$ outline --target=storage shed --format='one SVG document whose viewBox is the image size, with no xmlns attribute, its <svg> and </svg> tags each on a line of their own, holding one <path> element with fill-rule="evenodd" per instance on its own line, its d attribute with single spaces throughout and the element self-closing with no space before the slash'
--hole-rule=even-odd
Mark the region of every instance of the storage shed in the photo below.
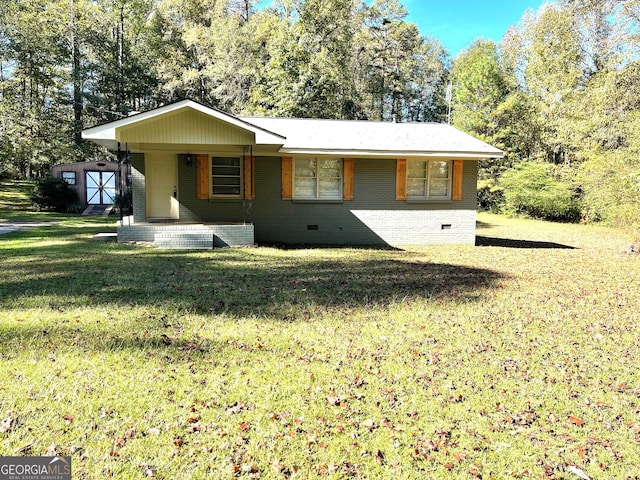
<svg viewBox="0 0 640 480">
<path fill-rule="evenodd" d="M 55 165 L 51 170 L 51 175 L 56 178 L 62 178 L 77 190 L 79 201 L 83 206 L 96 205 L 113 205 L 117 195 L 130 183 L 130 176 L 128 172 L 128 166 L 114 161 L 88 161 Z"/>
</svg>

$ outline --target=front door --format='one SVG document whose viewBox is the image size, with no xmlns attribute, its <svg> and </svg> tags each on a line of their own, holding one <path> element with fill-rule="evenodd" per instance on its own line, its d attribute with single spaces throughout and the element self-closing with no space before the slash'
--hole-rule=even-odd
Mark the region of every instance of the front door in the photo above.
<svg viewBox="0 0 640 480">
<path fill-rule="evenodd" d="M 173 154 L 157 153 L 145 155 L 146 193 L 147 217 L 159 219 L 179 219 L 179 212 L 177 196 L 177 155 Z"/>
<path fill-rule="evenodd" d="M 115 202 L 116 192 L 116 176 L 115 172 L 87 171 L 85 176 L 86 184 L 86 197 L 88 205 L 110 205 Z"/>
</svg>

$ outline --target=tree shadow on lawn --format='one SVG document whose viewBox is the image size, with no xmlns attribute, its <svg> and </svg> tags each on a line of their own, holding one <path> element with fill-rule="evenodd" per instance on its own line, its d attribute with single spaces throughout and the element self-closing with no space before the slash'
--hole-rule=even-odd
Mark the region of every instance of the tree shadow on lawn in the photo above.
<svg viewBox="0 0 640 480">
<path fill-rule="evenodd" d="M 62 307 L 149 305 L 153 306 L 172 305 L 182 311 L 200 314 L 225 314 L 237 316 L 265 316 L 273 319 L 292 320 L 287 312 L 299 307 L 317 307 L 323 309 L 385 306 L 395 302 L 424 299 L 440 299 L 449 302 L 465 302 L 479 300 L 503 274 L 492 270 L 455 265 L 425 262 L 413 253 L 376 250 L 337 249 L 338 255 L 301 255 L 299 251 L 276 251 L 275 255 L 261 255 L 260 250 L 234 249 L 200 252 L 171 252 L 116 245 L 109 246 L 78 242 L 66 250 L 54 245 L 49 256 L 46 246 L 34 250 L 32 261 L 6 264 L 5 278 L 0 279 L 0 309 L 18 301 L 31 302 L 40 297 L 53 308 Z"/>
<path fill-rule="evenodd" d="M 174 331 L 182 315 L 197 314 L 208 316 L 221 315 L 239 320 L 257 318 L 269 322 L 314 322 L 326 314 L 349 321 L 353 310 L 361 307 L 374 314 L 392 305 L 427 299 L 445 304 L 478 302 L 503 274 L 494 271 L 447 264 L 421 262 L 403 252 L 359 252 L 358 259 L 294 258 L 286 256 L 270 261 L 248 249 L 199 253 L 147 252 L 141 255 L 119 253 L 110 265 L 106 256 L 58 260 L 55 269 L 18 280 L 0 282 L 0 315 L 12 302 L 8 295 L 26 297 L 24 302 L 50 308 L 60 322 L 50 319 L 43 328 L 32 321 L 0 329 L 0 344 L 10 341 L 17 346 L 26 338 L 29 345 L 46 345 L 71 341 L 70 346 L 91 351 L 112 351 L 122 349 L 138 349 L 158 351 L 177 359 L 193 358 L 223 348 L 213 339 L 188 338 Z M 78 319 L 72 308 L 95 307 L 97 314 Z M 141 312 L 128 317 L 128 308 Z M 385 258 L 364 258 L 369 254 Z"/>
<path fill-rule="evenodd" d="M 524 249 L 576 249 L 576 247 L 552 242 L 515 239 L 481 236 L 476 236 L 476 241 L 474 245 L 484 247 L 498 247 Z"/>
<path fill-rule="evenodd" d="M 370 249 L 338 249 L 305 251 L 270 249 L 225 249 L 210 251 L 163 251 L 131 245 L 107 244 L 72 237 L 65 239 L 66 245 L 44 245 L 36 242 L 33 249 L 3 249 L 8 255 L 0 282 L 0 318 L 3 311 L 39 308 L 52 309 L 42 327 L 32 320 L 5 328 L 0 328 L 0 343 L 11 341 L 22 344 L 22 339 L 34 339 L 35 344 L 48 345 L 56 339 L 75 339 L 74 346 L 91 350 L 112 350 L 133 348 L 159 350 L 180 358 L 192 357 L 216 346 L 212 343 L 203 346 L 199 340 L 186 340 L 172 332 L 182 315 L 195 314 L 208 316 L 221 315 L 239 320 L 257 318 L 270 322 L 312 322 L 327 314 L 347 319 L 353 309 L 364 308 L 372 312 L 407 302 L 426 300 L 449 304 L 477 302 L 505 275 L 493 270 L 441 263 L 429 263 L 418 253 Z M 73 309 L 88 311 L 95 307 L 96 313 L 79 319 Z M 172 339 L 167 343 L 163 331 Z"/>
</svg>

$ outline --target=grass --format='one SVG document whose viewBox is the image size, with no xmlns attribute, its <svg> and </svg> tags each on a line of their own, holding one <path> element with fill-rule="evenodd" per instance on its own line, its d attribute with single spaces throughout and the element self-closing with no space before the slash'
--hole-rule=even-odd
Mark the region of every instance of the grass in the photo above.
<svg viewBox="0 0 640 480">
<path fill-rule="evenodd" d="M 628 236 L 603 228 L 508 219 L 485 214 L 479 216 L 479 247 L 423 247 L 397 251 L 366 249 L 233 249 L 197 252 L 158 251 L 149 247 L 91 242 L 91 233 L 114 230 L 112 221 L 57 217 L 59 224 L 16 232 L 0 237 L 0 455 L 72 455 L 74 478 L 406 478 L 579 478 L 570 470 L 576 467 L 591 478 L 640 479 L 640 384 L 638 380 L 640 305 L 640 257 L 626 254 Z M 0 198 L 0 220 L 20 217 L 7 194 Z"/>
</svg>

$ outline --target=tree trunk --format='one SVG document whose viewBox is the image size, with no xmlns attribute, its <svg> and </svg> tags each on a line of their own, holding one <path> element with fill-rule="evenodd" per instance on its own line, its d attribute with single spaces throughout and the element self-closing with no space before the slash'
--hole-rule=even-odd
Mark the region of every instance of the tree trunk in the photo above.
<svg viewBox="0 0 640 480">
<path fill-rule="evenodd" d="M 74 143 L 79 151 L 83 145 L 82 135 L 83 123 L 82 119 L 83 115 L 82 81 L 81 64 L 81 55 L 76 21 L 75 0 L 71 0 L 70 35 L 72 62 L 73 104 L 72 108 L 73 112 L 73 133 Z"/>
</svg>

